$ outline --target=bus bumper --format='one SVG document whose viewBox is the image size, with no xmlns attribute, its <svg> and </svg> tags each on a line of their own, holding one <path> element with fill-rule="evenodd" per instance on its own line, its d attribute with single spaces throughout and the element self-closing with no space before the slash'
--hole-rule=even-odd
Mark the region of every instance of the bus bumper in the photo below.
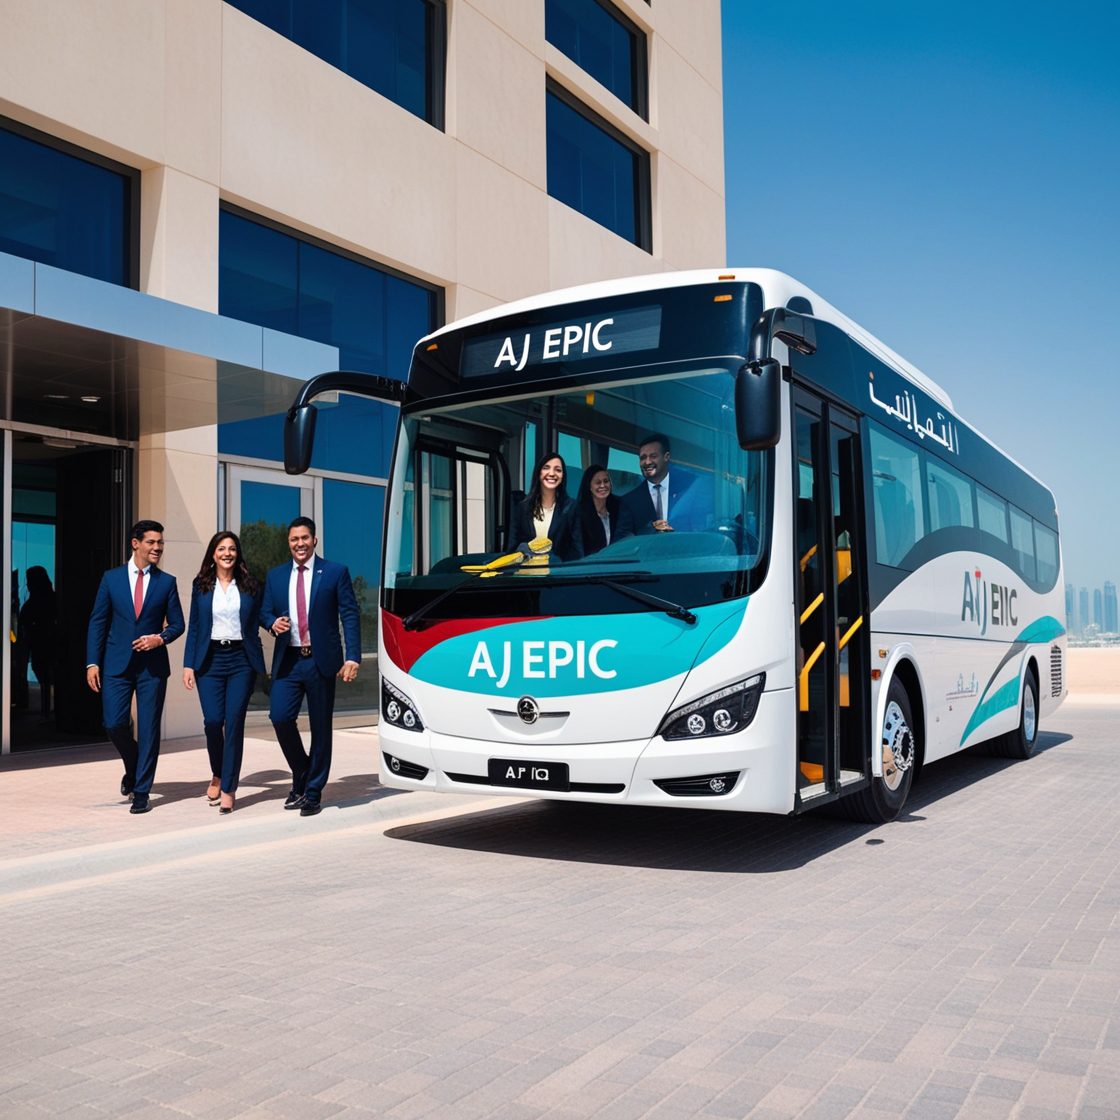
<svg viewBox="0 0 1120 1120">
<path fill-rule="evenodd" d="M 669 742 L 659 737 L 603 743 L 517 742 L 498 743 L 431 732 L 408 732 L 383 722 L 380 726 L 380 782 L 394 788 L 518 797 L 531 796 L 561 800 L 778 813 L 790 813 L 794 807 L 795 771 L 795 717 L 791 689 L 764 693 L 751 725 L 739 734 Z M 562 791 L 529 785 L 492 785 L 490 775 L 492 759 L 509 763 L 500 769 L 505 774 L 549 770 L 566 763 L 570 788 Z M 726 777 L 719 793 L 703 782 L 704 793 L 679 793 L 681 780 Z"/>
</svg>

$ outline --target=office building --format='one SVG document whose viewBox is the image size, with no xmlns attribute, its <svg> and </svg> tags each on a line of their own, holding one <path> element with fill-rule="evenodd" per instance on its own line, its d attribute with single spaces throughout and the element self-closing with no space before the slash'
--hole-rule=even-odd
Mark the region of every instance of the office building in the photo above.
<svg viewBox="0 0 1120 1120">
<path fill-rule="evenodd" d="M 253 0 L 0 0 L 0 351 L 4 356 L 2 439 L 3 550 L 15 574 L 4 623 L 16 631 L 29 566 L 46 567 L 58 596 L 59 647 L 50 720 L 40 725 L 34 699 L 39 684 L 18 643 L 4 643 L 3 750 L 86 741 L 99 734 L 100 706 L 83 682 L 85 619 L 102 570 L 125 558 L 127 527 L 140 515 L 166 524 L 164 565 L 187 592 L 205 543 L 219 526 L 240 530 L 259 565 L 284 558 L 278 528 L 301 511 L 317 519 L 323 553 L 349 564 L 363 595 L 363 646 L 372 663 L 360 689 L 339 691 L 352 709 L 374 707 L 380 525 L 395 411 L 349 398 L 321 412 L 317 456 L 309 475 L 291 478 L 280 469 L 280 416 L 302 378 L 337 367 L 403 377 L 414 339 L 444 322 L 532 292 L 613 276 L 724 263 L 724 224 L 719 0 L 353 0 L 331 4 Z M 164 736 L 200 733 L 198 700 L 176 686 L 181 644 L 174 651 Z"/>
<path fill-rule="evenodd" d="M 1105 581 L 1103 591 L 1103 628 L 1105 633 L 1114 634 L 1120 632 L 1118 625 L 1118 609 L 1116 585 L 1110 581 Z"/>
</svg>

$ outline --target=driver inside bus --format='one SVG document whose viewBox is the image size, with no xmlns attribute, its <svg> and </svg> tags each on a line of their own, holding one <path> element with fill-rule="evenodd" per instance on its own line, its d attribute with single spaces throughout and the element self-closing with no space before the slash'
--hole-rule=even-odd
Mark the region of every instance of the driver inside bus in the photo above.
<svg viewBox="0 0 1120 1120">
<path fill-rule="evenodd" d="M 704 531 L 710 527 L 713 516 L 711 493 L 698 477 L 680 467 L 671 464 L 670 440 L 664 433 L 652 433 L 642 439 L 638 449 L 639 465 L 644 480 L 622 497 L 623 504 L 629 510 L 638 534 L 672 531 Z"/>
</svg>

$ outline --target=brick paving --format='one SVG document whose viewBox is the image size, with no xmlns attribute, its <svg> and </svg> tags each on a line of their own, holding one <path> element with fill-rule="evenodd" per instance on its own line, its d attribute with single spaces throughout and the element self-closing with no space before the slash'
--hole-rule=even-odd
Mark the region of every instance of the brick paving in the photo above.
<svg viewBox="0 0 1120 1120">
<path fill-rule="evenodd" d="M 1115 795 L 1117 704 L 1067 704 L 1044 732 L 1041 752 L 1024 764 L 967 755 L 928 767 L 903 820 L 877 829 L 821 818 L 765 818 L 392 793 L 372 779 L 375 730 L 338 732 L 338 762 L 322 816 L 307 819 L 280 809 L 288 784 L 274 743 L 250 741 L 239 809 L 223 819 L 200 798 L 208 774 L 200 740 L 175 745 L 161 757 L 154 812 L 132 817 L 114 794 L 120 767 L 102 751 L 0 762 L 5 811 L 0 821 L 0 971 L 5 1013 L 0 1030 L 0 1116 L 498 1118 L 517 1120 L 833 1117 L 1117 1118 L 1120 1114 L 1120 812 Z"/>
</svg>

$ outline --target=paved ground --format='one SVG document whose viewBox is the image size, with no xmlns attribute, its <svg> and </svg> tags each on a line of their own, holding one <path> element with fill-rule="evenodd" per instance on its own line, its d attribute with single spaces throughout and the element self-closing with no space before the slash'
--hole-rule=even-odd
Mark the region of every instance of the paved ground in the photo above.
<svg viewBox="0 0 1120 1120">
<path fill-rule="evenodd" d="M 98 751 L 82 759 L 3 762 L 0 879 L 0 1116 L 509 1118 L 864 1117 L 1116 1118 L 1120 1113 L 1120 809 L 1116 796 L 1118 703 L 1067 704 L 1026 764 L 965 756 L 929 767 L 903 820 L 876 830 L 830 821 L 592 808 L 389 793 L 370 777 L 376 732 L 342 733 L 331 808 L 308 820 L 279 809 L 287 787 L 277 749 L 263 740 L 249 745 L 241 805 L 225 819 L 199 799 L 207 775 L 200 745 L 164 753 L 155 812 L 134 818 L 114 796 L 119 766 Z"/>
</svg>

